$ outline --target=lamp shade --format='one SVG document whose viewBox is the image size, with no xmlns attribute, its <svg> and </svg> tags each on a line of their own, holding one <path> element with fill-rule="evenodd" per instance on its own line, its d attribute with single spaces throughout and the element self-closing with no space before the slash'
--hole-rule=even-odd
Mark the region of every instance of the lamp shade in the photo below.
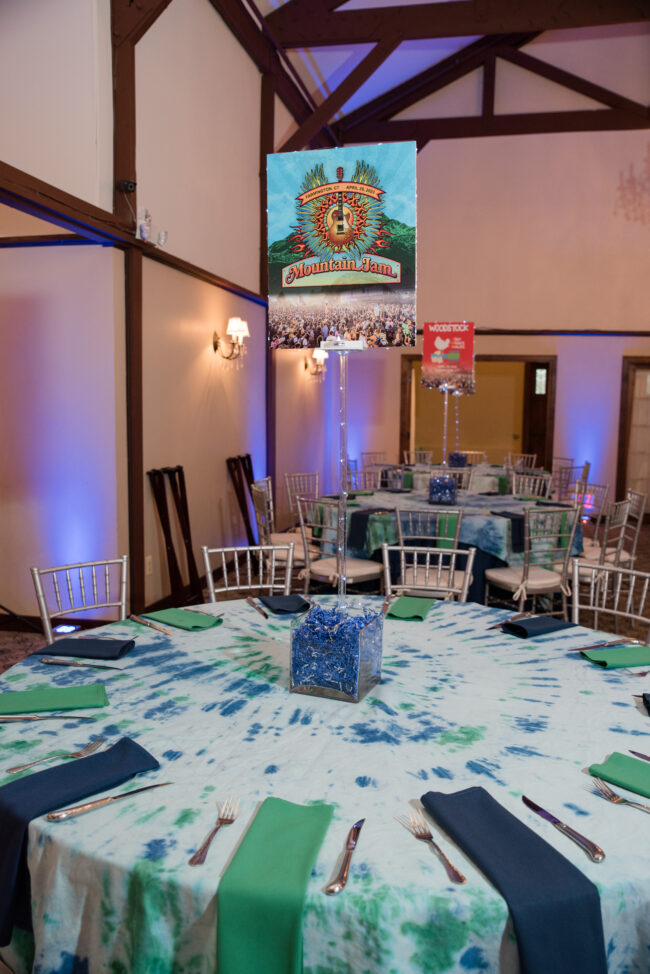
<svg viewBox="0 0 650 974">
<path fill-rule="evenodd" d="M 250 334 L 247 322 L 239 317 L 231 317 L 228 322 L 226 333 L 230 338 L 237 341 L 241 344 L 246 337 L 250 337 Z"/>
</svg>

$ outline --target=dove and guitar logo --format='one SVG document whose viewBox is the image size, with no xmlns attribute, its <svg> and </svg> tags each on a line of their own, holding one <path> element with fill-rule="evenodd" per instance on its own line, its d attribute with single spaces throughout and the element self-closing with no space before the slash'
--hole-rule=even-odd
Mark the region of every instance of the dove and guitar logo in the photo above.
<svg viewBox="0 0 650 974">
<path fill-rule="evenodd" d="M 430 388 L 447 388 L 465 392 L 473 392 L 474 382 L 474 322 L 429 322 L 424 324 L 423 341 L 422 384 Z"/>
</svg>

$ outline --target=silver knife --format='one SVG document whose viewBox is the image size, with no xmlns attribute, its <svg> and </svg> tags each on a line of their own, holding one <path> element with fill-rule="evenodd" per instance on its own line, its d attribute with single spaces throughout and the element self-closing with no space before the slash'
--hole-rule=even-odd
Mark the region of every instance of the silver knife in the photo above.
<svg viewBox="0 0 650 974">
<path fill-rule="evenodd" d="M 266 619 L 268 620 L 269 617 L 266 611 L 259 606 L 252 597 L 247 597 L 246 602 L 251 606 Z"/>
<path fill-rule="evenodd" d="M 640 752 L 633 750 L 630 749 L 629 752 L 630 753 L 637 757 L 642 759 L 646 761 L 650 761 L 650 756 L 644 754 Z"/>
<path fill-rule="evenodd" d="M 56 821 L 64 820 L 83 813 L 129 797 L 146 791 L 171 784 L 173 783 L 168 781 L 166 782 L 152 784 L 131 790 L 127 792 L 82 804 L 55 812 L 48 813 L 47 820 Z"/>
<path fill-rule="evenodd" d="M 351 859 L 353 852 L 357 845 L 358 837 L 365 820 L 365 818 L 355 823 L 350 830 L 346 842 L 346 850 L 340 870 L 335 880 L 326 887 L 325 892 L 329 894 L 335 894 L 341 891 L 346 884 L 348 876 Z"/>
<path fill-rule="evenodd" d="M 82 661 L 71 659 L 66 659 L 47 657 L 42 657 L 40 661 L 46 664 L 85 667 L 104 669 L 121 670 L 121 667 Z"/>
<path fill-rule="evenodd" d="M 568 652 L 586 652 L 584 651 L 613 646 L 619 646 L 623 648 L 630 645 L 638 645 L 640 640 L 630 639 L 626 639 L 623 637 L 618 639 L 596 643 L 574 649 L 568 650 Z"/>
<path fill-rule="evenodd" d="M 488 626 L 487 629 L 490 630 L 498 628 L 509 622 L 517 620 L 523 618 L 532 616 L 534 612 L 528 611 L 522 612 L 506 618 L 495 624 Z"/>
<path fill-rule="evenodd" d="M 594 862 L 602 861 L 606 855 L 600 847 L 561 821 L 555 816 L 538 805 L 526 796 L 522 796 L 522 800 L 530 809 L 555 826 L 558 830 L 578 844 Z"/>
<path fill-rule="evenodd" d="M 79 715 L 72 713 L 67 714 L 30 714 L 8 715 L 0 716 L 0 723 L 8 722 L 32 721 L 52 719 L 67 720 L 96 720 L 96 716 L 83 715 Z"/>
<path fill-rule="evenodd" d="M 223 613 L 219 614 L 214 614 L 210 612 L 193 607 L 188 609 L 185 611 L 189 611 L 207 616 L 212 619 L 223 618 Z"/>
</svg>

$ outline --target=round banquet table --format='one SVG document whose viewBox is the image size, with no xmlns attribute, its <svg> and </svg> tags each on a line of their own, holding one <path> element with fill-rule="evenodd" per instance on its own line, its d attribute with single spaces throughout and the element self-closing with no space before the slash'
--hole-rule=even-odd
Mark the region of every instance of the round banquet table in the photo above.
<svg viewBox="0 0 650 974">
<path fill-rule="evenodd" d="M 110 702 L 94 724 L 70 720 L 32 724 L 0 724 L 1 785 L 19 753 L 33 760 L 57 750 L 72 751 L 100 732 L 111 744 L 125 734 L 138 740 L 162 765 L 136 782 L 173 781 L 172 785 L 58 824 L 39 817 L 29 826 L 28 861 L 32 885 L 33 936 L 19 932 L 1 957 L 18 973 L 65 971 L 213 972 L 216 968 L 216 889 L 261 800 L 273 795 L 296 803 L 331 802 L 335 812 L 309 881 L 303 918 L 304 970 L 308 974 L 517 972 L 518 960 L 504 899 L 434 822 L 433 834 L 468 880 L 462 887 L 450 882 L 437 856 L 396 822 L 426 790 L 452 792 L 478 784 L 599 885 L 609 974 L 646 974 L 650 946 L 648 820 L 638 811 L 611 805 L 598 795 L 584 769 L 613 750 L 650 749 L 650 719 L 634 702 L 646 683 L 619 670 L 603 671 L 569 650 L 597 641 L 592 631 L 577 627 L 531 641 L 487 628 L 509 613 L 475 604 L 436 603 L 422 622 L 385 620 L 382 681 L 358 704 L 289 693 L 290 616 L 264 619 L 243 600 L 200 607 L 225 617 L 220 627 L 166 636 L 127 621 L 102 627 L 107 635 L 139 634 L 134 649 L 119 661 L 121 672 L 43 666 L 37 653 L 2 674 L 2 691 L 104 681 Z M 602 846 L 607 859 L 594 865 L 581 850 L 521 804 L 524 793 Z M 237 822 L 217 835 L 204 868 L 191 868 L 187 861 L 216 818 L 216 804 L 230 794 L 242 798 Z M 351 823 L 366 817 L 345 891 L 331 898 L 322 891 L 334 874 Z"/>
<path fill-rule="evenodd" d="M 470 601 L 483 602 L 485 593 L 484 572 L 489 568 L 515 564 L 522 561 L 524 544 L 523 529 L 523 513 L 527 507 L 536 507 L 536 501 L 505 495 L 481 495 L 459 490 L 454 505 L 463 511 L 459 541 L 461 548 L 475 547 L 477 551 L 474 567 L 474 576 L 468 595 Z M 431 510 L 428 500 L 428 490 L 406 490 L 400 491 L 378 490 L 373 492 L 360 492 L 351 494 L 348 513 L 348 549 L 353 556 L 381 560 L 381 543 L 397 544 L 397 532 L 394 517 L 394 511 Z M 583 552 L 582 528 L 578 524 L 572 550 L 573 557 Z"/>
</svg>

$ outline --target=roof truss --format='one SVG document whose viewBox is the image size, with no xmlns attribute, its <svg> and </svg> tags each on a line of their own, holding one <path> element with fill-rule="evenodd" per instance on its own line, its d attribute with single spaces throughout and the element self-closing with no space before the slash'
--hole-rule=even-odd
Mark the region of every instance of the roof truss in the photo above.
<svg viewBox="0 0 650 974">
<path fill-rule="evenodd" d="M 270 13 L 266 19 L 280 44 L 285 48 L 376 42 L 397 34 L 403 39 L 419 39 L 435 37 L 481 35 L 582 27 L 641 21 L 650 18 L 650 2 L 645 0 L 527 0 L 453 0 L 443 3 L 429 3 L 368 9 L 339 10 L 345 0 L 289 0 L 284 5 Z"/>
<path fill-rule="evenodd" d="M 629 129 L 650 127 L 650 108 L 574 74 L 525 53 L 520 48 L 537 34 L 516 34 L 483 38 L 343 118 L 334 127 L 341 142 L 415 140 L 420 150 L 432 139 L 579 131 Z M 494 103 L 495 80 L 498 59 L 503 59 L 574 92 L 590 98 L 603 105 L 602 109 L 504 114 L 496 114 Z M 482 68 L 482 109 L 480 115 L 449 118 L 425 118 L 409 120 L 396 120 L 394 116 L 478 68 Z"/>
<path fill-rule="evenodd" d="M 415 140 L 421 149 L 430 139 L 594 130 L 650 128 L 649 108 L 523 52 L 521 48 L 545 30 L 650 20 L 650 0 L 517 0 L 468 0 L 351 10 L 341 9 L 345 0 L 290 0 L 264 18 L 263 23 L 275 45 L 284 49 L 330 45 L 373 44 L 370 53 L 310 115 L 299 118 L 299 128 L 282 148 L 282 152 L 307 147 L 323 130 L 340 144 L 369 141 Z M 483 34 L 477 41 L 335 122 L 335 115 L 403 40 Z M 500 58 L 600 103 L 604 108 L 497 115 L 494 103 L 495 79 Z M 468 117 L 395 120 L 397 114 L 476 69 L 482 69 L 482 114 Z M 224 0 L 211 0 L 220 9 Z"/>
</svg>

